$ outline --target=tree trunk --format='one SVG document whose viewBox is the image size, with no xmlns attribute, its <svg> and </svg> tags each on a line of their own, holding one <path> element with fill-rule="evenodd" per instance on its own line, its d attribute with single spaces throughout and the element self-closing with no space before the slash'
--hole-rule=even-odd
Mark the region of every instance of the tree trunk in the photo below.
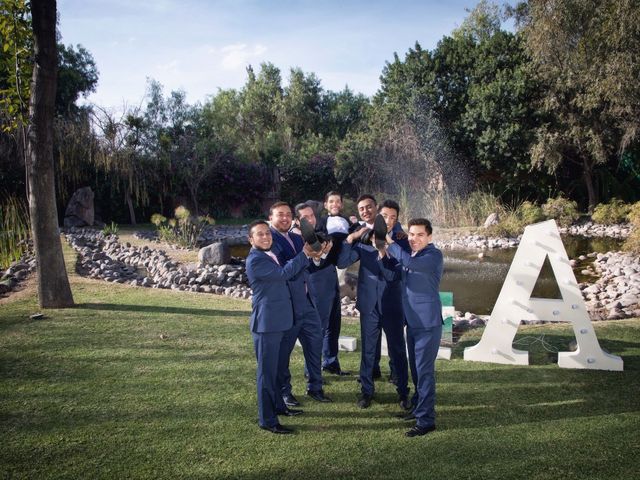
<svg viewBox="0 0 640 480">
<path fill-rule="evenodd" d="M 598 196 L 594 185 L 593 178 L 593 167 L 587 158 L 583 158 L 583 177 L 587 191 L 588 197 L 588 209 L 589 213 L 592 213 L 598 201 Z"/>
<path fill-rule="evenodd" d="M 131 225 L 136 225 L 136 218 L 132 200 L 131 195 L 129 191 L 127 191 L 125 195 L 125 200 L 128 206 L 130 217 L 130 221 Z"/>
<path fill-rule="evenodd" d="M 29 112 L 30 119 L 28 127 L 26 161 L 30 216 L 37 266 L 37 280 L 40 306 L 44 308 L 60 308 L 73 306 L 74 304 L 62 252 L 55 195 L 53 153 L 53 129 L 57 58 L 56 39 L 56 0 L 31 0 L 31 6 L 35 51 L 35 62 L 33 71 Z"/>
<path fill-rule="evenodd" d="M 189 188 L 190 193 L 191 195 L 193 206 L 193 214 L 196 216 L 200 215 L 199 214 L 199 205 L 197 199 L 197 189 L 195 188 Z"/>
</svg>

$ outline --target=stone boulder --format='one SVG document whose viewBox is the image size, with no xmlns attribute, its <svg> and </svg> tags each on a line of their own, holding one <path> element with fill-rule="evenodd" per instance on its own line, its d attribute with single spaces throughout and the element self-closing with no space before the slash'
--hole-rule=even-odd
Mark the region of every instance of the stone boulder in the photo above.
<svg viewBox="0 0 640 480">
<path fill-rule="evenodd" d="M 229 245 L 225 241 L 221 242 L 215 242 L 207 246 L 200 249 L 198 254 L 198 258 L 200 265 L 222 265 L 229 264 L 231 260 L 231 254 Z"/>
<path fill-rule="evenodd" d="M 73 227 L 77 227 L 90 226 L 94 225 L 95 216 L 94 205 L 94 194 L 89 186 L 77 190 L 73 195 L 65 211 L 64 225 L 66 228 Z"/>
</svg>

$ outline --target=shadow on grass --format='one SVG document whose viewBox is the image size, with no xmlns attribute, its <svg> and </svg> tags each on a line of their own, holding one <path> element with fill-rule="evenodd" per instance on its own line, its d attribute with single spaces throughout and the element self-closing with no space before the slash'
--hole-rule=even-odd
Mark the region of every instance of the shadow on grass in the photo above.
<svg viewBox="0 0 640 480">
<path fill-rule="evenodd" d="M 137 312 L 143 312 L 165 314 L 192 315 L 217 317 L 219 316 L 242 317 L 248 318 L 249 314 L 247 311 L 227 310 L 223 310 L 203 308 L 189 308 L 169 306 L 143 305 L 103 303 L 82 303 L 76 305 L 76 309 Z"/>
<path fill-rule="evenodd" d="M 558 358 L 558 352 L 566 352 L 573 351 L 569 344 L 575 341 L 574 335 L 556 334 L 547 334 L 543 335 L 525 335 L 517 336 L 515 340 L 522 342 L 513 345 L 515 350 L 529 351 L 529 365 L 542 365 L 557 364 Z M 603 338 L 598 340 L 601 348 L 610 353 L 619 356 L 623 359 L 625 371 L 632 370 L 640 370 L 640 363 L 637 355 L 625 355 L 625 351 L 640 350 L 640 343 L 626 341 L 606 339 Z M 463 357 L 465 348 L 476 345 L 479 341 L 478 339 L 460 341 L 454 348 L 452 353 L 455 357 L 459 358 Z M 523 343 L 522 340 L 528 340 Z"/>
</svg>

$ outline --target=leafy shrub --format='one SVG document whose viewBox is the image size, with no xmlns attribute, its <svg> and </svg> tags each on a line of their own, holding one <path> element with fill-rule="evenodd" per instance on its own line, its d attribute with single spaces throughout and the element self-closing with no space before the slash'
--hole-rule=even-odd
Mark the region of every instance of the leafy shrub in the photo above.
<svg viewBox="0 0 640 480">
<path fill-rule="evenodd" d="M 538 205 L 529 201 L 525 201 L 514 209 L 502 206 L 498 207 L 499 223 L 486 228 L 484 233 L 490 236 L 509 237 L 514 237 L 521 234 L 526 226 L 544 220 L 545 217 L 542 208 Z"/>
<path fill-rule="evenodd" d="M 119 228 L 118 224 L 112 221 L 110 225 L 104 225 L 106 226 L 102 229 L 102 233 L 106 236 L 111 235 L 117 235 Z"/>
<path fill-rule="evenodd" d="M 500 220 L 498 224 L 492 225 L 488 227 L 484 230 L 484 233 L 489 236 L 502 237 L 513 237 L 517 236 L 523 232 L 525 225 L 518 214 L 518 210 L 511 210 L 503 208 L 501 213 L 499 215 Z"/>
<path fill-rule="evenodd" d="M 629 212 L 627 216 L 628 221 L 632 224 L 632 229 L 631 233 L 627 239 L 624 244 L 624 249 L 628 251 L 632 252 L 636 254 L 640 254 L 640 202 L 637 202 L 629 207 Z"/>
<path fill-rule="evenodd" d="M 542 207 L 545 217 L 549 219 L 555 219 L 559 226 L 570 226 L 579 216 L 577 208 L 577 203 L 560 196 L 554 199 L 548 199 L 546 203 Z"/>
<path fill-rule="evenodd" d="M 627 220 L 636 228 L 640 227 L 640 201 L 629 206 L 629 211 L 627 215 Z"/>
<path fill-rule="evenodd" d="M 594 222 L 600 224 L 609 225 L 621 223 L 625 222 L 628 214 L 630 210 L 630 206 L 619 199 L 613 198 L 608 204 L 600 204 L 596 206 L 591 217 Z"/>
<path fill-rule="evenodd" d="M 337 183 L 334 174 L 335 161 L 332 155 L 318 153 L 306 160 L 302 160 L 291 157 L 285 157 L 282 161 L 279 167 L 281 183 L 281 198 L 292 203 L 313 199 L 316 200 L 323 200 L 325 193 L 330 190 L 335 189 Z"/>
<path fill-rule="evenodd" d="M 152 215 L 151 222 L 158 228 L 158 237 L 168 243 L 190 248 L 196 248 L 198 245 L 198 241 L 205 227 L 215 223 L 214 219 L 208 216 L 200 216 L 196 217 L 192 216 L 189 210 L 183 206 L 178 206 L 174 212 L 174 218 L 169 219 L 159 214 Z"/>
<path fill-rule="evenodd" d="M 234 207 L 242 206 L 245 213 L 249 213 L 256 205 L 260 205 L 265 196 L 269 195 L 269 187 L 280 178 L 274 178 L 268 168 L 261 165 L 243 162 L 231 156 L 226 156 L 218 161 L 216 168 L 210 172 L 203 184 L 211 187 L 202 190 L 199 196 L 201 206 L 205 206 L 207 211 L 214 215 L 221 216 L 229 216 L 230 210 Z"/>
<path fill-rule="evenodd" d="M 537 223 L 545 219 L 545 216 L 542 207 L 534 203 L 527 201 L 518 206 L 516 213 L 523 226 L 532 224 Z"/>
</svg>

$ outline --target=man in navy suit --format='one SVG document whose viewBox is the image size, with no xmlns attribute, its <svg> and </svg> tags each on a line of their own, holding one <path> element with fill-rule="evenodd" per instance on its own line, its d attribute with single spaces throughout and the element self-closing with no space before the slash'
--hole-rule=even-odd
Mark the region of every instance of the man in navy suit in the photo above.
<svg viewBox="0 0 640 480">
<path fill-rule="evenodd" d="M 439 286 L 443 271 L 443 253 L 432 244 L 432 225 L 428 220 L 421 218 L 410 220 L 408 238 L 411 249 L 410 255 L 387 234 L 388 253 L 398 261 L 402 282 L 402 295 L 404 315 L 407 326 L 407 340 L 413 379 L 417 387 L 418 399 L 413 413 L 417 424 L 405 434 L 410 437 L 424 435 L 435 430 L 435 362 L 439 348 L 442 331 L 442 308 L 439 295 Z"/>
<path fill-rule="evenodd" d="M 378 342 L 383 324 L 383 318 L 386 312 L 390 322 L 394 321 L 399 324 L 386 331 L 388 340 L 390 357 L 397 369 L 397 378 L 396 387 L 402 407 L 407 409 L 408 381 L 406 354 L 404 346 L 403 321 L 397 284 L 390 289 L 387 280 L 387 274 L 384 270 L 394 271 L 397 263 L 385 255 L 381 255 L 373 246 L 358 241 L 368 229 L 362 228 L 346 236 L 337 263 L 338 268 L 345 268 L 359 260 L 360 264 L 358 278 L 356 307 L 360 313 L 361 337 L 362 348 L 360 370 L 361 396 L 357 403 L 360 408 L 369 408 L 375 391 L 374 380 L 374 367 Z M 359 198 L 358 210 L 362 219 L 367 223 L 373 224 L 375 216 L 375 199 L 368 195 Z M 371 208 L 367 208 L 371 203 Z"/>
<path fill-rule="evenodd" d="M 407 410 L 412 406 L 407 397 L 408 369 L 406 344 L 404 334 L 404 317 L 402 305 L 402 289 L 399 276 L 387 280 L 387 285 L 383 295 L 382 304 L 382 317 L 381 328 L 386 336 L 392 383 L 396 384 L 400 395 L 402 408 Z M 378 206 L 378 211 L 385 221 L 388 233 L 395 242 L 407 252 L 411 252 L 406 233 L 399 228 L 398 219 L 400 208 L 398 203 L 392 200 L 386 200 Z M 380 359 L 379 348 L 376 349 L 376 362 L 374 366 L 379 364 Z M 395 269 L 397 265 L 396 259 L 390 259 L 389 264 Z"/>
<path fill-rule="evenodd" d="M 337 259 L 342 243 L 348 232 L 349 222 L 343 217 L 339 216 L 341 201 L 341 195 L 336 192 L 328 192 L 324 206 L 328 209 L 330 216 L 321 218 L 322 226 L 318 222 L 313 208 L 305 202 L 296 206 L 296 218 L 304 219 L 318 231 L 324 233 L 332 239 L 332 245 L 329 251 L 324 257 L 321 264 L 310 274 L 308 285 L 310 293 L 320 317 L 323 331 L 322 366 L 323 371 L 338 375 L 349 375 L 341 369 L 338 357 L 338 341 L 341 328 L 341 315 L 340 292 L 336 268 Z M 329 220 L 331 231 L 327 231 L 327 220 Z"/>
<path fill-rule="evenodd" d="M 301 342 L 308 377 L 307 388 L 307 395 L 316 401 L 325 402 L 331 402 L 330 398 L 325 396 L 322 386 L 321 362 L 322 346 L 323 339 L 321 321 L 315 306 L 309 294 L 308 281 L 309 269 L 304 269 L 287 281 L 291 296 L 294 318 L 293 325 L 284 335 L 284 348 L 280 351 L 279 380 L 283 400 L 287 406 L 298 406 L 299 402 L 292 393 L 291 376 L 289 368 L 289 359 L 297 339 Z M 269 217 L 273 239 L 273 251 L 281 264 L 285 264 L 302 251 L 304 242 L 300 235 L 289 232 L 292 225 L 292 209 L 286 202 L 277 202 L 271 206 Z"/>
<path fill-rule="evenodd" d="M 288 409 L 283 403 L 278 382 L 278 365 L 285 332 L 293 327 L 293 312 L 290 293 L 286 281 L 298 274 L 308 266 L 311 249 L 306 244 L 301 252 L 285 264 L 280 264 L 271 250 L 272 244 L 272 235 L 267 222 L 258 220 L 251 223 L 249 227 L 249 241 L 252 246 L 246 262 L 246 272 L 252 292 L 252 312 L 250 322 L 257 362 L 257 390 L 259 427 L 277 434 L 292 434 L 292 430 L 281 425 L 278 420 L 278 415 L 295 416 L 303 411 Z"/>
</svg>

